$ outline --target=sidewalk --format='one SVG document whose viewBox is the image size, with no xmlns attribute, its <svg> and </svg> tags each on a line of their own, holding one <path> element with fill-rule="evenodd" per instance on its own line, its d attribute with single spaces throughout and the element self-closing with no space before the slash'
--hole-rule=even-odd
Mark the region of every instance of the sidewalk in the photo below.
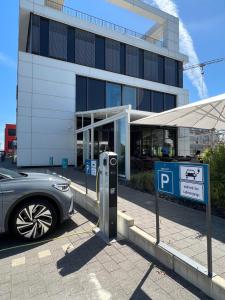
<svg viewBox="0 0 225 300">
<path fill-rule="evenodd" d="M 178 250 L 182 253 L 198 262 L 204 266 L 207 266 L 207 259 L 206 224 L 205 213 L 194 209 L 170 202 L 164 199 L 160 199 L 160 203 L 159 207 L 160 211 L 160 228 L 161 240 Z M 152 195 L 135 190 L 119 184 L 118 193 L 118 209 L 126 213 L 134 219 L 135 225 L 142 229 L 156 238 L 155 229 L 155 205 L 154 198 Z M 212 242 L 213 250 L 213 271 L 225 279 L 225 219 L 213 216 L 212 221 L 213 228 L 212 233 L 213 238 Z M 68 168 L 65 175 L 72 179 L 75 183 L 81 185 L 85 190 L 85 178 L 84 174 L 71 168 Z M 95 192 L 95 177 L 88 176 L 88 189 Z"/>
<path fill-rule="evenodd" d="M 207 266 L 206 224 L 205 213 L 194 209 L 170 202 L 164 199 L 160 199 L 159 203 L 160 215 L 160 230 L 161 240 L 178 250 L 182 253 L 198 262 L 204 266 Z M 134 219 L 135 225 L 145 231 L 156 238 L 155 229 L 155 207 L 154 198 L 152 195 L 135 190 L 119 184 L 118 191 L 118 209 L 126 213 Z M 222 277 L 225 278 L 225 219 L 213 216 L 212 219 L 212 245 L 213 249 L 212 253 L 213 257 L 213 272 Z M 85 190 L 85 174 L 76 170 L 72 167 L 70 167 L 65 170 L 63 175 L 69 178 L 75 183 L 79 185 Z M 95 177 L 89 176 L 88 179 L 88 188 L 89 192 L 95 192 Z M 62 174 L 62 169 L 55 167 L 49 170 Z M 34 168 L 33 171 L 37 172 L 46 171 L 47 168 Z"/>
<path fill-rule="evenodd" d="M 62 225 L 57 235 L 62 238 L 51 241 L 47 241 L 37 245 L 9 250 L 6 252 L 0 252 L 0 298 L 3 300 L 9 299 L 60 300 L 60 299 L 99 300 L 156 299 L 164 300 L 181 299 L 209 299 L 206 295 L 188 283 L 173 272 L 169 271 L 156 263 L 152 258 L 129 243 L 125 241 L 116 242 L 109 246 L 91 232 L 96 220 L 77 206 L 77 212 L 73 217 L 71 221 Z M 0 249 L 13 246 L 13 241 L 7 236 L 1 239 Z M 90 233 L 85 233 L 79 234 L 84 231 L 90 231 Z"/>
</svg>

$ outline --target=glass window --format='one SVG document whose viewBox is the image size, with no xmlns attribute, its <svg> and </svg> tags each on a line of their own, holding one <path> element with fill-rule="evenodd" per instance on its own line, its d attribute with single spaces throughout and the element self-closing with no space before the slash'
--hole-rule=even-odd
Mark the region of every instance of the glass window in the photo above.
<svg viewBox="0 0 225 300">
<path fill-rule="evenodd" d="M 8 130 L 8 135 L 11 136 L 16 136 L 16 129 L 12 128 L 11 128 L 9 129 Z"/>
<path fill-rule="evenodd" d="M 164 57 L 159 55 L 158 56 L 158 82 L 160 83 L 164 83 L 165 81 L 165 64 Z"/>
<path fill-rule="evenodd" d="M 176 107 L 176 96 L 171 94 L 164 94 L 164 110 L 167 110 L 172 109 Z"/>
<path fill-rule="evenodd" d="M 158 113 L 163 111 L 164 109 L 164 94 L 160 92 L 158 92 L 152 91 L 152 107 L 151 111 L 154 112 Z"/>
<path fill-rule="evenodd" d="M 174 128 L 167 128 L 169 129 L 164 129 L 164 147 L 166 147 L 167 148 L 169 157 L 174 157 L 176 154 L 176 146 L 177 134 L 177 130 Z"/>
<path fill-rule="evenodd" d="M 78 29 L 76 29 L 75 34 L 75 61 L 77 64 L 86 65 L 84 66 L 94 67 L 95 65 L 95 35 L 92 33 Z"/>
<path fill-rule="evenodd" d="M 121 106 L 121 85 L 117 84 L 110 83 L 106 83 L 106 107 L 110 107 Z"/>
<path fill-rule="evenodd" d="M 67 25 L 54 21 L 50 20 L 49 23 L 49 56 L 55 58 L 65 60 L 67 60 Z"/>
<path fill-rule="evenodd" d="M 86 111 L 87 109 L 87 78 L 85 77 L 80 76 L 76 76 L 76 111 Z"/>
<path fill-rule="evenodd" d="M 32 29 L 30 41 L 31 41 L 31 45 L 29 47 L 30 51 L 34 54 L 40 54 L 40 17 L 36 15 L 32 15 L 31 19 L 32 25 Z"/>
<path fill-rule="evenodd" d="M 75 63 L 75 29 L 72 27 L 68 26 L 67 33 L 67 61 L 73 63 Z"/>
<path fill-rule="evenodd" d="M 117 41 L 112 40 L 107 38 L 106 41 L 105 54 L 106 52 L 106 70 L 113 72 L 119 73 L 120 71 L 120 43 Z"/>
<path fill-rule="evenodd" d="M 126 45 L 126 75 L 134 77 L 139 77 L 139 49 L 135 47 L 128 45 Z"/>
<path fill-rule="evenodd" d="M 165 84 L 171 85 L 173 86 L 177 86 L 177 64 L 175 60 L 166 57 L 165 60 Z"/>
<path fill-rule="evenodd" d="M 96 35 L 95 38 L 95 67 L 99 69 L 105 69 L 105 38 Z"/>
<path fill-rule="evenodd" d="M 131 87 L 127 86 L 123 86 L 122 91 L 122 105 L 131 105 L 132 107 L 132 109 L 136 109 L 136 88 Z"/>
<path fill-rule="evenodd" d="M 125 74 L 126 72 L 126 45 L 122 43 L 120 43 L 120 72 L 121 74 Z"/>
<path fill-rule="evenodd" d="M 178 62 L 178 87 L 183 88 L 183 62 L 179 62 L 178 60 L 177 64 Z"/>
<path fill-rule="evenodd" d="M 88 79 L 88 110 L 93 110 L 100 109 L 105 107 L 105 81 L 93 79 Z"/>
<path fill-rule="evenodd" d="M 144 50 L 140 49 L 139 50 L 139 78 L 145 79 L 144 78 Z"/>
<path fill-rule="evenodd" d="M 40 18 L 40 55 L 47 56 L 48 58 L 49 54 L 49 22 L 48 20 L 44 18 Z"/>
<path fill-rule="evenodd" d="M 154 53 L 148 51 L 144 51 L 144 79 L 152 81 L 158 81 L 158 55 Z"/>
<path fill-rule="evenodd" d="M 140 110 L 147 111 L 151 111 L 151 92 L 148 90 L 139 88 L 137 91 L 137 109 Z"/>
</svg>

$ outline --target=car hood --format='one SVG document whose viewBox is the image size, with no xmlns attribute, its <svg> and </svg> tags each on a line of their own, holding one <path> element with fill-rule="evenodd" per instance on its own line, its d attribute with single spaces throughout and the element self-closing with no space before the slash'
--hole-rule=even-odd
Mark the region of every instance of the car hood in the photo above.
<svg viewBox="0 0 225 300">
<path fill-rule="evenodd" d="M 22 179 L 31 180 L 43 180 L 52 181 L 56 182 L 65 183 L 65 182 L 70 184 L 71 183 L 70 179 L 67 178 L 55 173 L 45 173 L 27 172 L 23 172 L 21 173 L 26 175 L 27 176 Z"/>
</svg>

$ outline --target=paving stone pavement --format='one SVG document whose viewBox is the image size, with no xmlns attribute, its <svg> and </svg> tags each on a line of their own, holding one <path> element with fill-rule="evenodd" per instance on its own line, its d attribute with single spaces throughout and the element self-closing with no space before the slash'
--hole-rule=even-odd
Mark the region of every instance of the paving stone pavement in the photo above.
<svg viewBox="0 0 225 300">
<path fill-rule="evenodd" d="M 206 224 L 205 212 L 200 211 L 171 202 L 164 199 L 160 199 L 159 208 L 160 206 L 160 228 L 161 240 L 203 265 L 207 267 Z M 119 185 L 118 192 L 119 196 L 118 201 L 118 209 L 125 212 L 130 216 L 134 218 L 135 225 L 139 227 L 148 233 L 155 237 L 155 209 L 154 198 L 152 195 L 132 189 L 123 185 Z M 213 271 L 225 279 L 225 219 L 213 216 L 212 221 Z M 74 182 L 79 185 L 85 190 L 85 175 L 72 167 L 70 167 L 63 171 L 63 175 L 68 177 Z M 95 187 L 95 177 L 88 176 L 88 192 L 96 198 Z M 49 170 L 62 174 L 62 169 L 55 167 Z M 38 168 L 34 168 L 33 171 L 39 172 L 43 171 L 46 172 L 46 169 Z"/>
<path fill-rule="evenodd" d="M 158 264 L 147 254 L 139 250 L 133 245 L 124 240 L 116 242 L 111 245 L 107 245 L 91 231 L 97 221 L 77 206 L 77 211 L 71 220 L 60 226 L 54 236 L 56 240 L 18 248 L 0 252 L 0 300 L 12 299 L 10 300 L 38 299 L 42 300 L 49 299 L 80 299 L 102 300 L 117 299 L 158 299 L 162 300 L 179 299 L 209 299 L 206 295 L 182 279 L 177 275 Z M 7 235 L 2 235 L 0 239 L 0 250 L 9 247 L 22 245 Z"/>
<path fill-rule="evenodd" d="M 190 208 L 161 198 L 159 202 L 160 218 L 160 230 L 161 240 L 187 256 L 207 267 L 207 253 L 206 230 L 206 217 L 205 212 Z M 139 227 L 152 236 L 156 237 L 155 222 L 155 201 L 154 196 L 130 188 L 123 185 L 119 185 L 118 192 L 119 196 L 118 201 L 118 209 L 124 212 L 134 218 L 135 225 Z M 212 238 L 213 271 L 225 279 L 225 219 L 214 216 L 212 218 Z M 68 168 L 65 175 L 72 179 L 76 183 L 84 187 L 85 183 L 85 175 L 79 171 L 74 170 L 74 168 Z M 88 184 L 89 192 L 95 197 L 95 177 L 88 177 Z M 61 172 L 60 168 L 55 171 Z"/>
</svg>

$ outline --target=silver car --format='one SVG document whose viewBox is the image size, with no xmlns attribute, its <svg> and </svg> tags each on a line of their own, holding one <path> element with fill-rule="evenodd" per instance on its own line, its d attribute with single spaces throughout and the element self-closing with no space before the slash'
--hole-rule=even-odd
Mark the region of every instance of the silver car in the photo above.
<svg viewBox="0 0 225 300">
<path fill-rule="evenodd" d="M 2 168 L 0 168 L 0 232 L 10 232 L 19 237 L 28 240 L 34 240 L 42 238 L 52 231 L 56 226 L 58 224 L 69 218 L 73 211 L 73 194 L 70 188 L 70 181 L 64 177 L 54 174 L 34 173 L 18 172 Z"/>
</svg>

